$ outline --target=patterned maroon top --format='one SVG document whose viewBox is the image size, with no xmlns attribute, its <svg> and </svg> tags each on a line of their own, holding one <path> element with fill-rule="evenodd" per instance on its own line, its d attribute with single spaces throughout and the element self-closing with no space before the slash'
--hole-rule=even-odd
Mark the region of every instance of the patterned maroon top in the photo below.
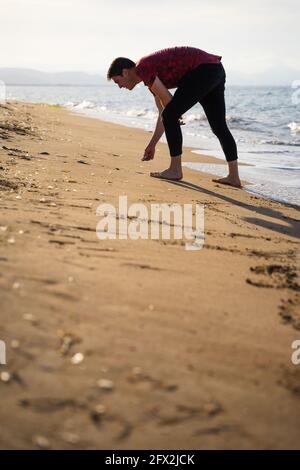
<svg viewBox="0 0 300 470">
<path fill-rule="evenodd" d="M 136 73 L 142 80 L 146 86 L 151 87 L 157 75 L 167 88 L 173 88 L 177 87 L 178 81 L 189 71 L 195 68 L 202 63 L 219 63 L 223 57 L 208 53 L 200 49 L 192 47 L 186 47 L 175 47 L 163 49 L 141 58 L 136 64 Z"/>
</svg>

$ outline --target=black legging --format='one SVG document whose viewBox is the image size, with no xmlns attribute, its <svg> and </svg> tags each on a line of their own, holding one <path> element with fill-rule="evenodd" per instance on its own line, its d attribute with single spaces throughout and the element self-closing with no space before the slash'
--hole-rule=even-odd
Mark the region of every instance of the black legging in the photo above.
<svg viewBox="0 0 300 470">
<path fill-rule="evenodd" d="M 233 161 L 238 158 L 236 142 L 227 126 L 226 120 L 225 101 L 224 95 L 226 76 L 222 63 L 214 64 L 202 64 L 190 71 L 179 81 L 178 86 L 171 101 L 166 106 L 162 113 L 162 117 L 171 157 L 182 155 L 182 134 L 179 121 L 180 117 L 198 102 L 202 105 L 212 130 L 219 140 L 227 161 Z"/>
</svg>

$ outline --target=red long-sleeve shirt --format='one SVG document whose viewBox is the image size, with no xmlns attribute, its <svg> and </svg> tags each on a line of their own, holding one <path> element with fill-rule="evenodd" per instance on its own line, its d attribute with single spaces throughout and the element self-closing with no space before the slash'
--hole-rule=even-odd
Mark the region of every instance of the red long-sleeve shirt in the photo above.
<svg viewBox="0 0 300 470">
<path fill-rule="evenodd" d="M 136 73 L 142 80 L 146 86 L 151 87 L 157 75 L 167 88 L 173 88 L 177 87 L 179 81 L 188 71 L 192 70 L 202 63 L 220 63 L 222 56 L 211 54 L 197 48 L 181 46 L 163 49 L 143 57 L 136 63 Z"/>
</svg>

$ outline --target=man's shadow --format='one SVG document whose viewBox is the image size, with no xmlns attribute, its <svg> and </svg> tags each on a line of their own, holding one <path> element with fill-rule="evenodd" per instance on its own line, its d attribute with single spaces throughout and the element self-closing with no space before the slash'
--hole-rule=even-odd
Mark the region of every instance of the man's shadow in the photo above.
<svg viewBox="0 0 300 470">
<path fill-rule="evenodd" d="M 281 222 L 285 221 L 290 225 L 288 226 L 254 217 L 241 217 L 242 219 L 249 223 L 272 230 L 278 233 L 287 235 L 299 239 L 300 237 L 300 219 L 294 219 L 283 214 L 280 211 L 264 207 L 258 207 L 232 198 L 232 197 L 220 194 L 214 191 L 209 190 L 190 182 L 184 180 L 174 181 L 165 179 L 164 182 L 190 189 L 207 195 L 212 196 L 245 209 L 262 215 L 268 217 L 279 219 Z M 292 204 L 287 204 L 281 203 L 287 207 L 291 207 L 299 213 L 300 208 Z M 236 191 L 240 191 L 240 189 L 236 189 Z"/>
</svg>

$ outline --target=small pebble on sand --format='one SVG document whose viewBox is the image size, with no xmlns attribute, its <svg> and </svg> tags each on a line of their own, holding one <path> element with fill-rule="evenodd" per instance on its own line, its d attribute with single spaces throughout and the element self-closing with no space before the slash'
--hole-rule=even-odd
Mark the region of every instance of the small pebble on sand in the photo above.
<svg viewBox="0 0 300 470">
<path fill-rule="evenodd" d="M 65 432 L 61 434 L 63 435 L 61 436 L 64 441 L 70 444 L 76 444 L 78 443 L 80 439 L 78 435 L 74 433 L 69 432 Z"/>
<path fill-rule="evenodd" d="M 93 411 L 100 415 L 103 415 L 106 411 L 106 406 L 102 404 L 97 404 L 93 409 Z"/>
<path fill-rule="evenodd" d="M 112 381 L 108 379 L 99 379 L 97 382 L 98 387 L 102 389 L 103 390 L 108 391 L 112 391 L 114 389 L 114 385 Z"/>
<path fill-rule="evenodd" d="M 96 404 L 98 405 L 94 406 L 92 410 L 90 415 L 92 420 L 96 423 L 99 423 L 101 420 L 106 411 L 106 407 L 102 404 Z"/>
<path fill-rule="evenodd" d="M 18 349 L 20 346 L 20 342 L 18 340 L 14 339 L 10 342 L 12 343 L 10 344 L 12 349 Z"/>
<path fill-rule="evenodd" d="M 79 353 L 76 353 L 72 356 L 71 361 L 72 364 L 77 365 L 81 363 L 84 359 L 84 355 L 82 353 L 78 352 Z"/>
<path fill-rule="evenodd" d="M 41 449 L 49 449 L 50 447 L 50 443 L 49 439 L 44 436 L 40 435 L 37 435 L 33 437 L 33 443 L 38 447 Z"/>
<path fill-rule="evenodd" d="M 5 371 L 3 371 L 2 373 L 1 371 L 0 377 L 1 381 L 6 383 L 10 382 L 11 378 L 11 374 L 9 372 Z"/>
<path fill-rule="evenodd" d="M 141 367 L 135 366 L 137 367 L 133 367 L 132 372 L 134 376 L 140 376 L 142 375 L 142 371 Z"/>
<path fill-rule="evenodd" d="M 23 318 L 24 320 L 29 322 L 34 323 L 38 320 L 37 319 L 33 314 L 29 313 L 25 313 L 23 316 Z"/>
</svg>

